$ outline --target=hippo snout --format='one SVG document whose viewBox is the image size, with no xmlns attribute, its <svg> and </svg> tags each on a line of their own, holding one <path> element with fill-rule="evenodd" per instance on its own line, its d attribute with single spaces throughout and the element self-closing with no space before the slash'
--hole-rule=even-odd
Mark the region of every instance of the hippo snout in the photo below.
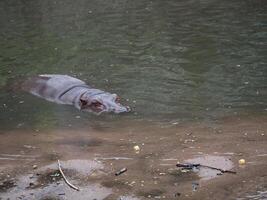
<svg viewBox="0 0 267 200">
<path fill-rule="evenodd" d="M 130 112 L 131 110 L 132 109 L 128 106 L 118 106 L 118 107 L 113 109 L 113 112 L 117 113 Z"/>
</svg>

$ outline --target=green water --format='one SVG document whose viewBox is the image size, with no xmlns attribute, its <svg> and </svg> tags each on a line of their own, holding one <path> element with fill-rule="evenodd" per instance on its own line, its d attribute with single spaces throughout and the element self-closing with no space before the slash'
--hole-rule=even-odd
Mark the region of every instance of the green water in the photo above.
<svg viewBox="0 0 267 200">
<path fill-rule="evenodd" d="M 239 0 L 235 1 L 203 0 L 155 0 L 151 1 L 141 0 L 134 1 L 126 0 L 80 0 L 76 1 L 64 0 L 45 1 L 37 0 L 1 0 L 0 5 L 0 129 L 27 128 L 36 129 L 87 126 L 97 124 L 102 127 L 109 126 L 122 120 L 153 121 L 160 123 L 169 123 L 190 120 L 213 120 L 221 117 L 242 114 L 267 114 L 267 5 L 265 0 Z M 66 74 L 77 77 L 98 88 L 119 94 L 133 110 L 131 114 L 119 115 L 106 114 L 98 116 L 88 113 L 82 113 L 72 107 L 50 103 L 19 91 L 10 89 L 10 85 L 28 76 L 43 73 Z"/>
</svg>

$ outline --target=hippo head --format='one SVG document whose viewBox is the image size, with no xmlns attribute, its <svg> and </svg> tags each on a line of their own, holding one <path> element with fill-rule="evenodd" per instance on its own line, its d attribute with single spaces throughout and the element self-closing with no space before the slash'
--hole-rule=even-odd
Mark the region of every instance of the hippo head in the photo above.
<svg viewBox="0 0 267 200">
<path fill-rule="evenodd" d="M 81 110 L 89 111 L 93 112 L 97 114 L 101 114 L 103 112 L 112 112 L 116 113 L 129 112 L 130 110 L 131 109 L 127 106 L 123 106 L 120 102 L 120 98 L 115 94 L 111 94 L 106 92 L 100 91 L 100 92 L 92 94 L 91 92 L 87 92 L 83 94 L 80 96 L 79 105 Z"/>
</svg>

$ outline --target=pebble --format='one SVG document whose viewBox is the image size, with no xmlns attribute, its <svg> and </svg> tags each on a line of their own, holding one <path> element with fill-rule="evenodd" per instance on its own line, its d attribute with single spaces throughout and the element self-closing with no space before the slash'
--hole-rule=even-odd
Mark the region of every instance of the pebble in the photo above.
<svg viewBox="0 0 267 200">
<path fill-rule="evenodd" d="M 177 192 L 177 194 L 176 192 L 174 196 L 177 197 L 181 196 L 181 193 Z"/>
</svg>

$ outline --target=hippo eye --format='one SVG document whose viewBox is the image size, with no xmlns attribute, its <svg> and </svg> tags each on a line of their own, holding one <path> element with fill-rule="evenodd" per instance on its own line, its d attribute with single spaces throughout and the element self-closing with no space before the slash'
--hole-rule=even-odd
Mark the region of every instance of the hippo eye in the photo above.
<svg viewBox="0 0 267 200">
<path fill-rule="evenodd" d="M 88 102 L 86 100 L 80 99 L 80 102 L 82 106 L 85 106 Z"/>
</svg>

